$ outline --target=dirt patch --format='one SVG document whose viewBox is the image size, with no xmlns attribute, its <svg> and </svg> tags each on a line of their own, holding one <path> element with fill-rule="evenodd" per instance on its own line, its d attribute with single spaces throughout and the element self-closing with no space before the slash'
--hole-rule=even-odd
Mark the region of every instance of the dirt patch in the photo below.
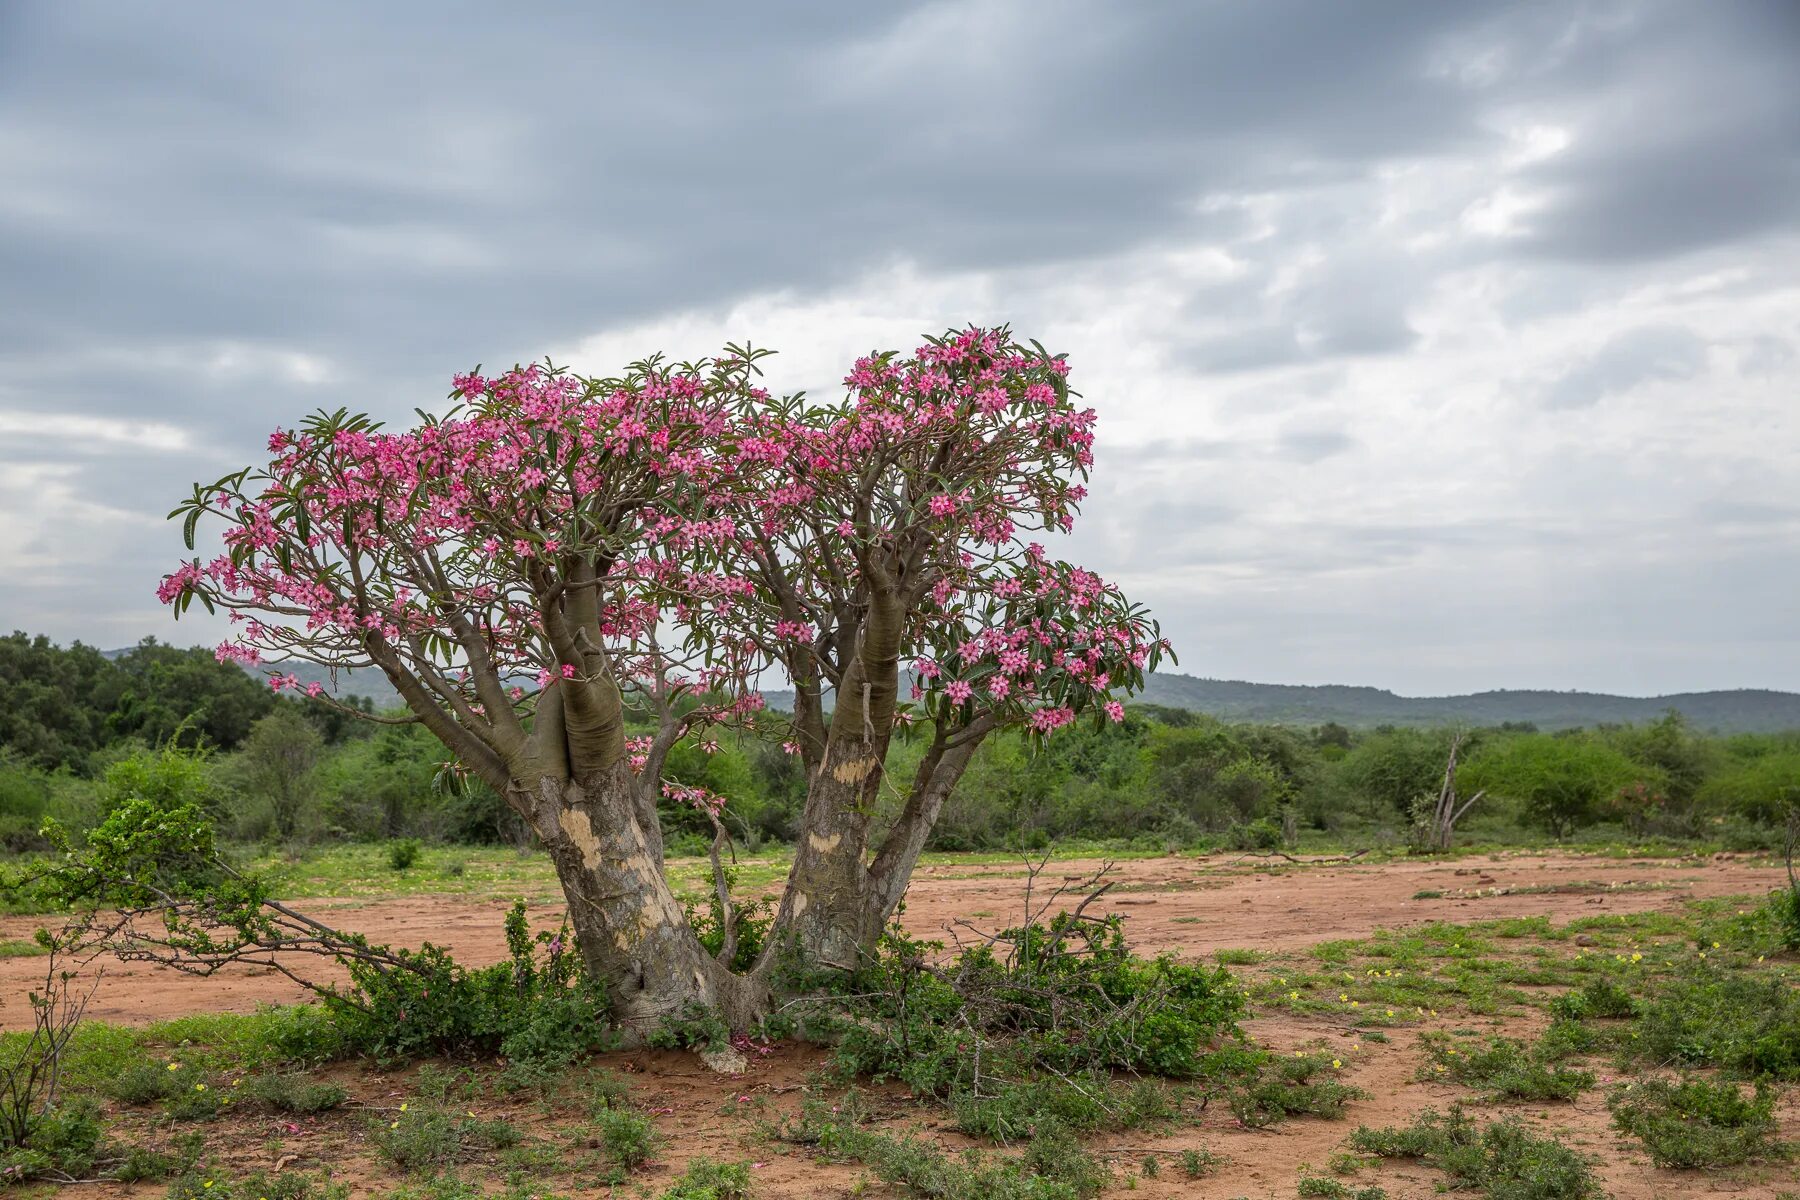
<svg viewBox="0 0 1800 1200">
<path fill-rule="evenodd" d="M 1601 912 L 1670 911 L 1690 898 L 1764 893 L 1784 881 L 1783 871 L 1733 858 L 1620 860 L 1593 856 L 1536 854 L 1442 861 L 1298 865 L 1232 856 L 1182 856 L 1122 861 L 1115 870 L 1120 884 L 1091 911 L 1120 913 L 1137 950 L 1195 956 L 1227 948 L 1285 951 L 1430 921 L 1545 916 L 1561 920 Z M 201 979 L 149 964 L 108 962 L 88 1014 L 101 1021 L 140 1025 L 196 1012 L 253 1010 L 258 1005 L 306 1000 L 308 992 L 269 967 L 241 967 Z M 306 900 L 295 905 L 324 921 L 395 946 L 441 945 L 467 965 L 487 965 L 505 956 L 502 922 L 509 899 L 428 896 L 375 900 Z M 1025 873 L 1020 865 L 927 864 L 918 871 L 908 895 L 905 923 L 917 936 L 950 938 L 961 919 L 990 930 L 1022 919 Z M 43 982 L 43 959 L 0 959 L 0 1029 L 16 1028 L 30 1020 L 25 995 Z M 1038 878 L 1039 890 L 1082 878 L 1100 866 L 1097 860 L 1054 861 Z M 0 919 L 0 940 L 27 938 L 46 918 Z M 308 977 L 342 984 L 344 976 L 332 963 L 307 963 Z M 554 906 L 532 910 L 535 924 L 554 924 L 562 913 Z M 1436 891 L 1444 898 L 1416 899 L 1419 893 Z"/>
</svg>

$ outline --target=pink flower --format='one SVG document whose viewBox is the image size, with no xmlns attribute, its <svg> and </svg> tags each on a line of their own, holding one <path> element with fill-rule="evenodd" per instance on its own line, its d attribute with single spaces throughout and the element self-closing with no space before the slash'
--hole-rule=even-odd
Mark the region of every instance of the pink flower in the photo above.
<svg viewBox="0 0 1800 1200">
<path fill-rule="evenodd" d="M 972 696 L 973 690 L 970 684 L 965 681 L 959 680 L 952 682 L 946 686 L 945 693 L 950 699 L 960 704 L 968 700 Z"/>
</svg>

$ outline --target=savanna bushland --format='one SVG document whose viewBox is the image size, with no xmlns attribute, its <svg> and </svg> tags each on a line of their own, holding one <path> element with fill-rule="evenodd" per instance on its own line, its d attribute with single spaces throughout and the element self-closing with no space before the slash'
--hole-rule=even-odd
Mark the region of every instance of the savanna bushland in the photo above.
<svg viewBox="0 0 1800 1200">
<path fill-rule="evenodd" d="M 18 635 L 0 641 L 0 829 L 11 934 L 3 961 L 37 972 L 31 997 L 8 995 L 0 1057 L 0 1170 L 9 1184 L 104 1179 L 183 1196 L 646 1194 L 680 1198 L 837 1193 L 1078 1197 L 1126 1187 L 1152 1194 L 1240 1194 L 1247 1162 L 1281 1161 L 1297 1195 L 1378 1197 L 1431 1181 L 1502 1197 L 1679 1194 L 1686 1172 L 1731 1170 L 1739 1187 L 1779 1195 L 1800 1058 L 1800 892 L 1791 868 L 1800 821 L 1800 735 L 1712 735 L 1673 713 L 1649 724 L 1567 730 L 1248 725 L 1127 701 L 1171 651 L 1149 613 L 1044 545 L 1077 517 L 1097 418 L 1069 388 L 1067 361 L 1002 330 L 967 329 L 854 363 L 839 404 L 767 393 L 754 349 L 683 365 L 650 358 L 604 380 L 541 367 L 458 376 L 448 411 L 393 432 L 350 412 L 320 413 L 270 437 L 267 461 L 196 489 L 174 514 L 196 556 L 170 572 L 161 600 L 230 614 L 234 635 L 212 652 L 146 642 L 116 657 Z M 471 958 L 386 937 L 378 914 L 325 898 L 461 891 L 469 863 L 515 863 L 474 897 L 550 901 L 486 914 L 493 950 Z M 272 979 L 308 1002 L 234 1013 L 212 1003 L 148 1026 L 94 1018 L 96 972 L 108 964 L 142 986 L 175 970 L 197 997 L 220 980 Z M 1261 932 L 1212 908 L 1201 955 L 1197 914 L 1144 922 L 1149 908 L 1238 887 L 1286 896 L 1321 929 L 1364 902 L 1416 908 L 1352 937 Z M 402 703 L 342 702 L 317 681 L 334 670 L 378 673 Z M 936 930 L 910 919 L 908 896 L 949 911 Z"/>
</svg>

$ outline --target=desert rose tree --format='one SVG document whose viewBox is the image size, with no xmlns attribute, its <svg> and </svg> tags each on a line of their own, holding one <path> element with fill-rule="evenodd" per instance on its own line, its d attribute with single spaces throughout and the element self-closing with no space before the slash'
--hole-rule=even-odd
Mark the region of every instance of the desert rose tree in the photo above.
<svg viewBox="0 0 1800 1200">
<path fill-rule="evenodd" d="M 895 910 L 942 806 L 985 736 L 1007 725 L 1044 737 L 1088 711 L 1117 722 L 1124 712 L 1112 693 L 1133 690 L 1166 649 L 1154 621 L 1089 571 L 1048 559 L 1031 536 L 1070 529 L 1092 459 L 1094 411 L 1075 406 L 1064 359 L 1014 342 L 1006 330 L 970 329 L 931 340 L 907 360 L 887 353 L 861 359 L 847 378 L 848 399 L 832 408 L 754 398 L 742 407 L 743 444 L 758 448 L 739 478 L 741 538 L 723 544 L 725 569 L 748 584 L 699 625 L 720 647 L 752 642 L 793 680 L 796 698 L 791 750 L 803 757 L 809 781 L 801 838 L 776 923 L 815 961 L 850 967 Z M 898 726 L 925 721 L 930 742 L 912 780 L 890 780 L 884 771 L 888 745 Z M 899 816 L 874 845 L 870 822 L 885 788 L 899 803 Z"/>
<path fill-rule="evenodd" d="M 421 722 L 530 823 L 553 859 L 587 970 L 606 983 L 619 1022 L 638 1029 L 699 1003 L 741 1029 L 766 1010 L 775 952 L 789 946 L 822 963 L 849 966 L 894 908 L 940 808 L 982 736 L 1011 724 L 1045 735 L 1087 711 L 1119 719 L 1118 700 L 1165 649 L 1153 622 L 1092 574 L 1048 559 L 1023 533 L 1069 526 L 1089 460 L 1093 414 L 1072 407 L 1062 360 L 1015 345 L 1003 331 L 970 330 L 933 340 L 909 360 L 883 354 L 858 363 L 840 407 L 773 398 L 755 384 L 759 354 L 735 349 L 697 364 L 636 363 L 622 378 L 592 381 L 542 367 L 456 379 L 457 408 L 403 432 L 386 432 L 364 417 L 324 412 L 270 438 L 271 461 L 201 488 L 176 511 L 191 549 L 203 518 L 222 522 L 223 554 L 182 564 L 159 589 L 178 615 L 195 601 L 228 612 L 238 628 L 219 655 L 269 666 L 276 689 L 299 685 L 282 662 L 382 670 L 407 704 L 407 720 Z M 664 776 L 670 749 L 710 722 L 757 726 L 756 678 L 773 665 L 787 670 L 799 691 L 789 747 L 807 763 L 810 787 L 793 874 L 763 958 L 741 974 L 701 946 L 663 872 L 659 801 L 699 804 L 714 814 L 722 800 Z M 870 812 L 888 782 L 881 765 L 897 725 L 926 721 L 932 741 L 891 830 L 872 848 Z M 901 697 L 901 663 L 914 666 L 916 696 Z M 650 720 L 651 734 L 627 738 L 632 710 Z"/>
</svg>

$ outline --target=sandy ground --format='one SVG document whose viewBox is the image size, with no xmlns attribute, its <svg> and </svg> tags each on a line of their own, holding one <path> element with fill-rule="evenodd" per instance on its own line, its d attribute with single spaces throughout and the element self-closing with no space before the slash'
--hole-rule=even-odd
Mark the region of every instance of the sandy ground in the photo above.
<svg viewBox="0 0 1800 1200">
<path fill-rule="evenodd" d="M 1137 948 L 1199 955 L 1230 946 L 1284 951 L 1429 921 L 1674 909 L 1686 898 L 1762 893 L 1782 879 L 1779 871 L 1734 860 L 1637 860 L 1530 855 L 1433 862 L 1295 868 L 1225 856 L 1125 862 L 1105 906 L 1126 915 Z M 1355 1125 L 1407 1124 L 1421 1109 L 1472 1100 L 1466 1088 L 1414 1080 L 1425 1057 L 1416 1029 L 1396 1030 L 1383 1046 L 1331 1021 L 1283 1015 L 1247 1022 L 1247 1030 L 1275 1051 L 1322 1045 L 1344 1055 L 1347 1079 L 1371 1093 L 1340 1120 L 1295 1119 L 1270 1130 L 1244 1130 L 1219 1103 L 1165 1135 L 1136 1131 L 1093 1140 L 1091 1147 L 1116 1162 L 1116 1195 L 1201 1199 L 1292 1197 L 1303 1166 L 1323 1174 Z M 607 1064 L 631 1074 L 636 1102 L 654 1112 L 670 1146 L 668 1160 L 640 1178 L 656 1194 L 694 1153 L 756 1161 L 759 1200 L 893 1194 L 874 1184 L 859 1192 L 860 1168 L 816 1164 L 803 1152 L 758 1140 L 736 1112 L 797 1109 L 800 1085 L 824 1060 L 818 1050 L 784 1045 L 736 1078 L 713 1075 L 685 1054 L 607 1055 Z M 1728 1176 L 1657 1170 L 1611 1131 L 1604 1100 L 1611 1065 L 1595 1060 L 1601 1084 L 1572 1103 L 1497 1106 L 1598 1159 L 1607 1188 L 1619 1200 L 1722 1196 L 1767 1200 L 1800 1188 L 1800 1174 L 1788 1164 Z M 277 973 L 242 970 L 203 981 L 136 964 L 112 964 L 89 1012 L 106 1021 L 140 1022 L 201 1010 L 240 1010 L 304 996 Z M 499 926 L 505 903 L 439 897 L 350 904 L 310 901 L 307 911 L 394 944 L 438 941 L 472 964 L 493 961 L 504 951 Z M 1016 866 L 934 866 L 921 871 L 908 901 L 907 924 L 919 935 L 941 935 L 959 918 L 990 928 L 1022 913 L 1023 874 Z M 271 1119 L 267 1136 L 221 1150 L 239 1169 L 270 1168 L 285 1154 L 294 1166 L 347 1165 L 355 1195 L 393 1188 L 398 1181 L 373 1166 L 358 1145 L 366 1114 L 352 1111 L 287 1123 Z M 1388 1163 L 1348 1182 L 1381 1185 L 1394 1200 L 1439 1196 L 1443 1177 L 1424 1166 Z M 361 1108 L 394 1107 L 408 1094 L 407 1076 L 345 1066 L 341 1077 Z M 24 991 L 41 976 L 42 960 L 0 960 L 1 1017 L 18 1020 Z M 1187 1148 L 1206 1148 L 1227 1160 L 1215 1176 L 1189 1181 L 1172 1156 Z M 530 1096 L 482 1103 L 482 1117 L 508 1116 L 528 1129 L 541 1120 Z M 1098 863 L 1058 862 L 1038 877 L 1039 889 L 1085 874 Z M 921 1110 L 892 1095 L 886 1109 L 895 1129 L 921 1120 Z M 161 1195 L 160 1190 L 97 1184 L 74 1193 L 110 1197 Z M 1800 1139 L 1800 1108 L 1791 1094 L 1782 1111 L 1784 1137 Z M 1542 1020 L 1535 1012 L 1505 1021 L 1506 1032 L 1529 1037 Z M 1149 1153 L 1165 1155 L 1157 1178 L 1134 1177 Z M 0 937 L 24 936 L 32 921 L 0 922 Z M 1499 1021 L 1471 1018 L 1435 1027 L 1500 1028 Z M 1443 899 L 1413 899 L 1420 891 L 1442 891 Z M 607 1195 L 607 1189 L 574 1189 L 576 1195 Z"/>
<path fill-rule="evenodd" d="M 1089 911 L 1121 913 L 1136 950 L 1194 956 L 1229 947 L 1284 951 L 1434 920 L 1456 921 L 1542 915 L 1565 919 L 1581 914 L 1676 909 L 1685 898 L 1765 893 L 1785 878 L 1779 868 L 1750 866 L 1735 858 L 1627 860 L 1568 855 L 1529 855 L 1428 862 L 1353 863 L 1296 869 L 1280 861 L 1227 856 L 1160 858 L 1122 861 L 1111 876 L 1120 882 Z M 135 1025 L 200 1011 L 249 1011 L 259 1004 L 303 1001 L 309 993 L 273 969 L 244 966 L 202 979 L 150 964 L 103 961 L 105 972 L 87 1012 L 91 1018 Z M 510 901 L 433 895 L 370 901 L 317 899 L 294 903 L 297 908 L 328 923 L 399 947 L 435 942 L 469 965 L 486 965 L 504 956 L 502 918 Z M 905 923 L 917 936 L 951 939 L 960 919 L 989 930 L 1023 918 L 1025 872 L 1018 863 L 987 865 L 928 865 L 919 869 L 908 896 Z M 0 959 L 0 1030 L 30 1021 L 24 995 L 43 981 L 43 959 Z M 1099 861 L 1060 859 L 1038 875 L 1038 894 L 1092 874 Z M 0 939 L 27 939 L 44 918 L 0 918 Z M 322 982 L 343 981 L 330 964 L 308 962 L 305 974 Z M 547 907 L 531 912 L 538 927 L 559 921 L 560 909 Z M 1443 899 L 1413 899 L 1421 891 L 1445 892 Z"/>
</svg>

